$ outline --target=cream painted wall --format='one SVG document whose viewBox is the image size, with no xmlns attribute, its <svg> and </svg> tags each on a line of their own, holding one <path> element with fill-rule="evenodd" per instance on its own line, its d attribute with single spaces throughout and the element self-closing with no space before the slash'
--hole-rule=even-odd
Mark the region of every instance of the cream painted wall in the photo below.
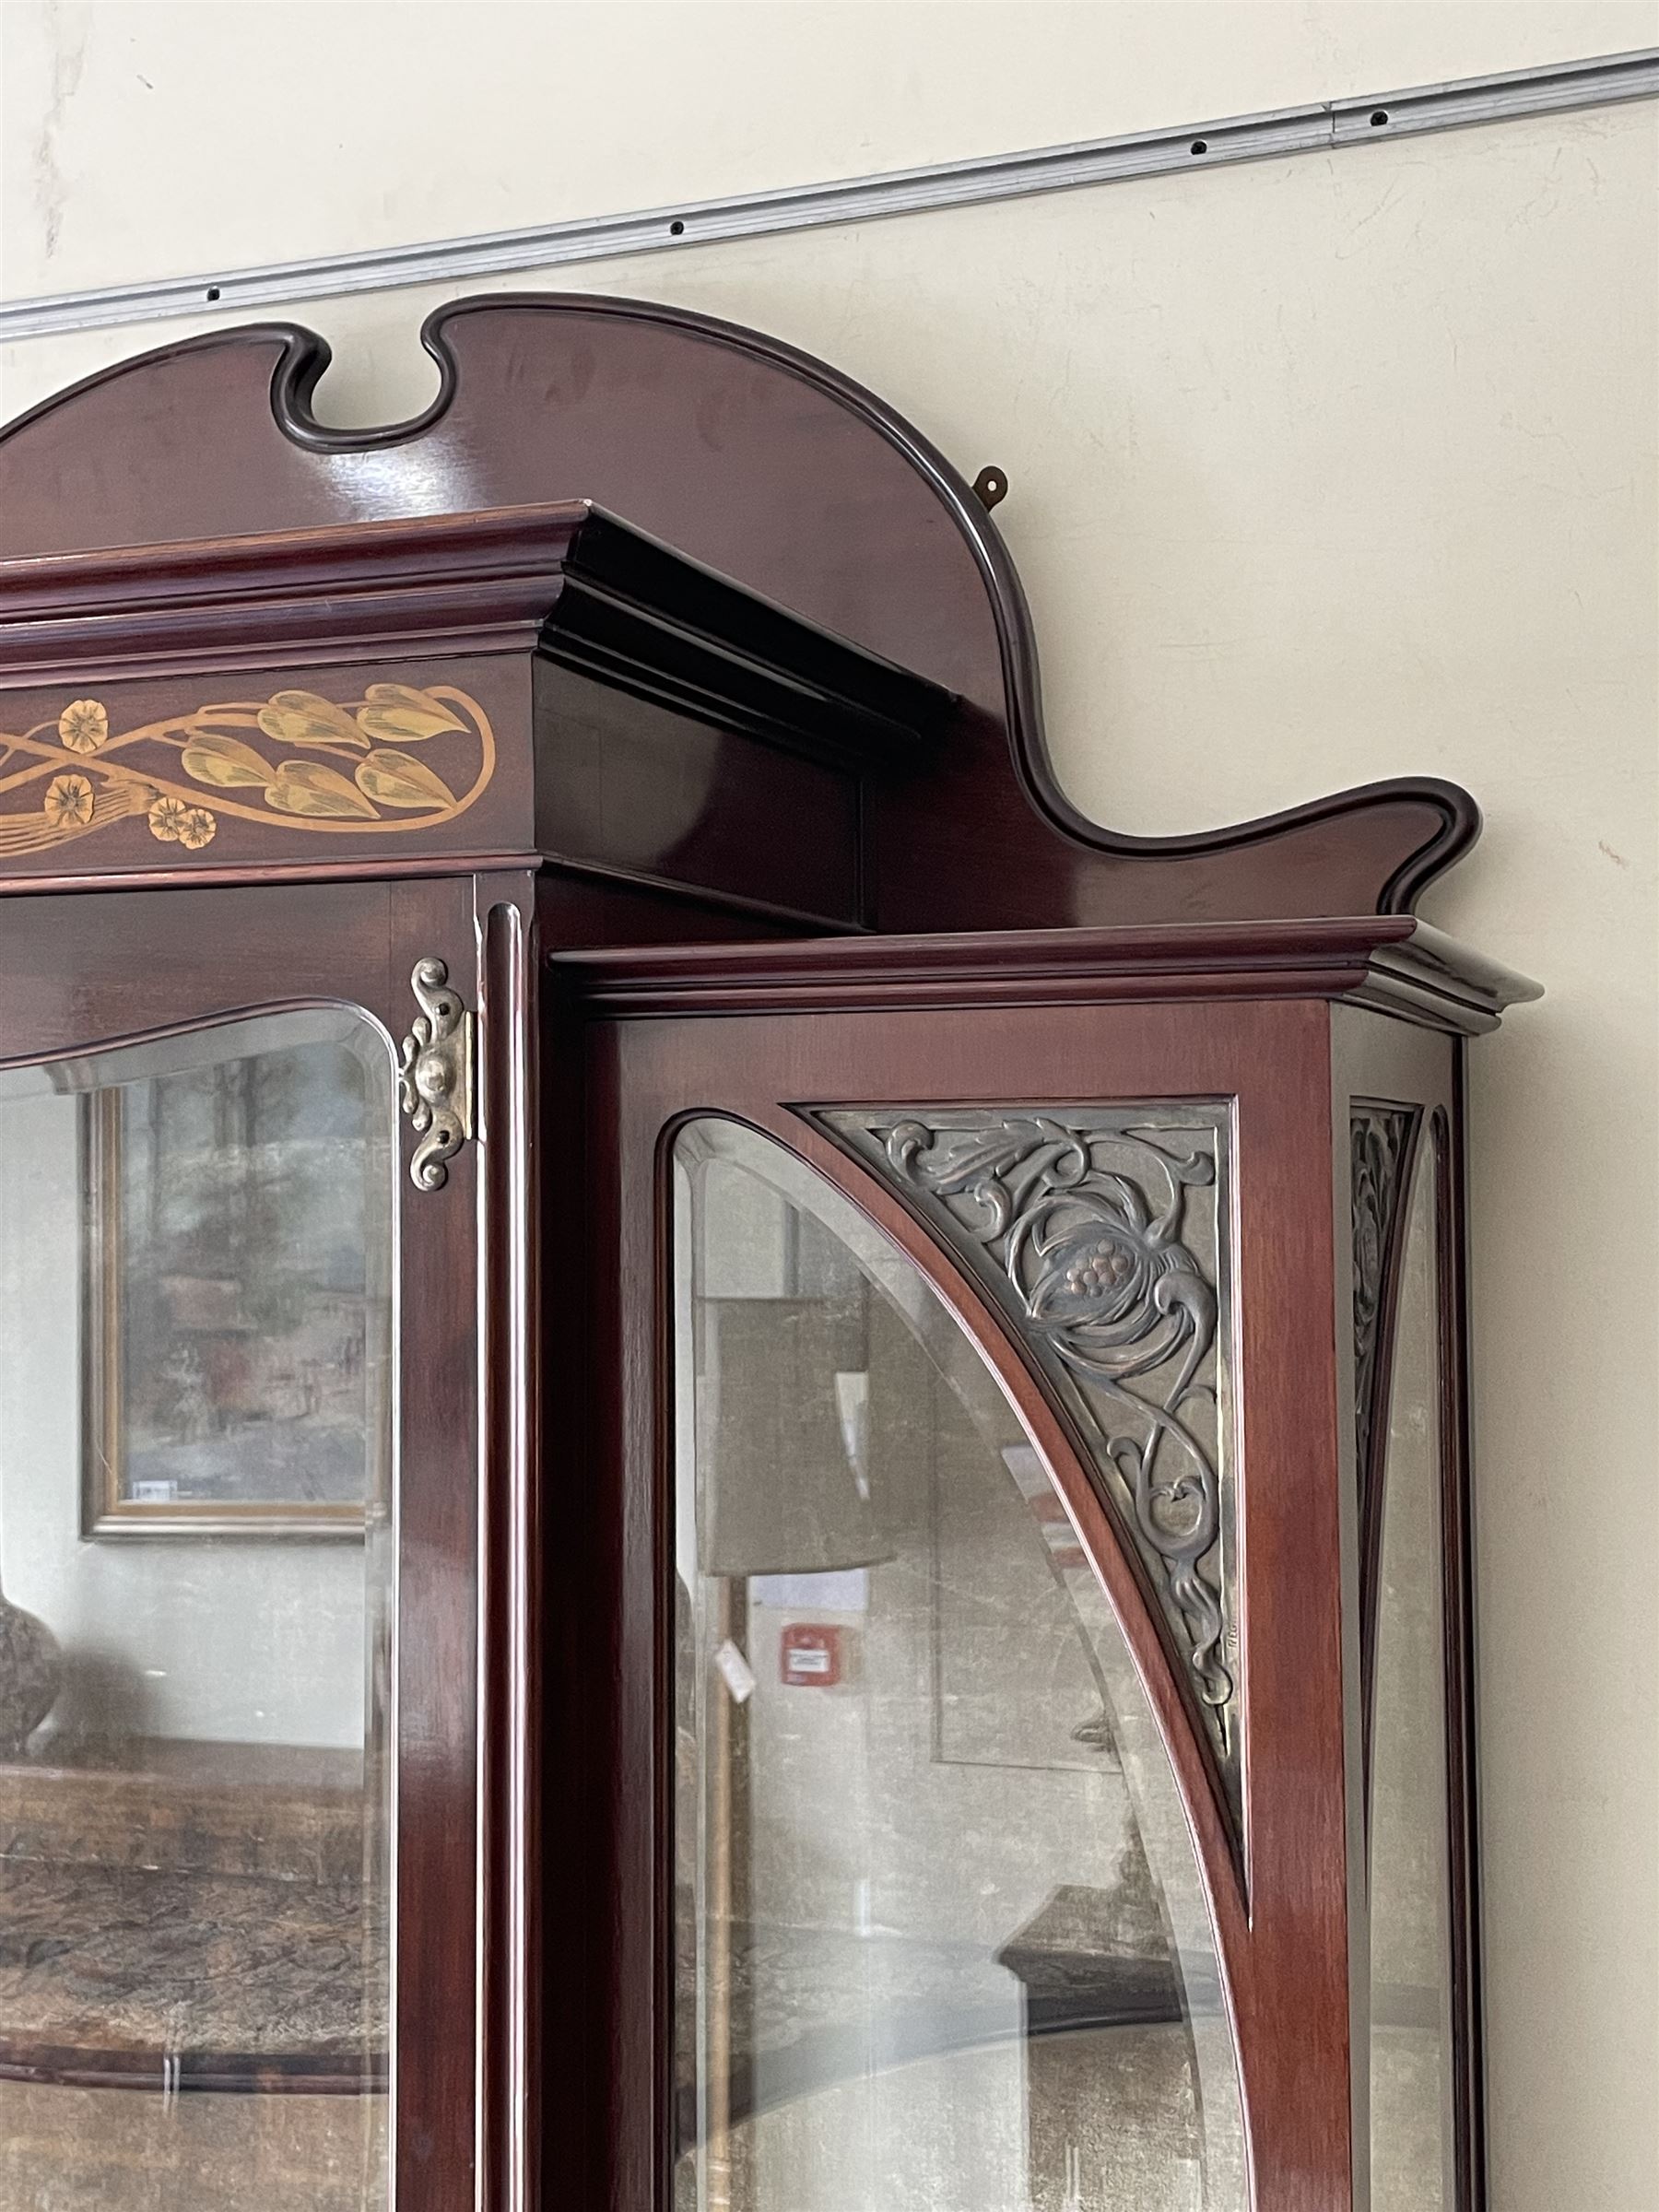
<svg viewBox="0 0 1659 2212">
<path fill-rule="evenodd" d="M 1387 89 L 1638 46 L 1652 39 L 1652 11 L 1627 1 L 1313 5 L 1241 5 L 1238 0 L 1169 0 L 1167 5 L 519 5 L 499 0 L 390 0 L 388 5 L 87 5 L 7 0 L 4 49 L 14 90 L 6 97 L 5 293 L 18 294 L 559 219 Z"/>
<path fill-rule="evenodd" d="M 0 1335 L 0 1529 L 6 1595 L 48 1623 L 66 1656 L 65 1680 L 51 1715 L 53 1730 L 121 1739 L 137 1736 L 362 1750 L 370 1656 L 363 1543 L 229 1542 L 88 1543 L 80 1538 L 82 1432 L 78 1391 L 82 1292 L 77 1098 L 61 1093 L 7 1100 L 0 1109 L 0 1311 L 15 1318 Z"/>
<path fill-rule="evenodd" d="M 1428 770 L 1467 782 L 1488 810 L 1484 845 L 1428 903 L 1432 918 L 1543 979 L 1550 994 L 1473 1053 L 1487 1911 L 1496 2212 L 1659 2212 L 1659 1735 L 1645 1654 L 1647 1594 L 1659 1582 L 1655 1361 L 1658 914 L 1655 419 L 1659 369 L 1659 135 L 1646 105 L 829 232 L 514 278 L 658 296 L 758 324 L 831 359 L 910 413 L 970 473 L 994 459 L 1013 480 L 1001 520 L 1037 606 L 1057 767 L 1081 806 L 1121 827 L 1159 830 L 1225 820 L 1379 774 Z M 1659 40 L 1653 6 L 1100 0 L 1100 5 L 702 6 L 0 6 L 0 292 L 10 295 L 601 212 L 1631 48 Z M 341 353 L 319 396 L 333 419 L 363 423 L 409 412 L 432 388 L 413 333 L 434 291 L 302 305 Z M 0 413 L 191 325 L 175 322 L 0 349 Z"/>
</svg>

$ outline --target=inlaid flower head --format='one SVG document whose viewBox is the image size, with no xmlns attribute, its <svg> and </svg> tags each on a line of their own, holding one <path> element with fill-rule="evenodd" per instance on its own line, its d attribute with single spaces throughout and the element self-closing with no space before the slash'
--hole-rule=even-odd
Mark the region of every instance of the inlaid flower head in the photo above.
<svg viewBox="0 0 1659 2212">
<path fill-rule="evenodd" d="M 179 799 L 172 797 L 161 797 L 148 810 L 147 818 L 152 834 L 160 841 L 180 841 L 183 839 L 185 826 L 193 814 L 200 810 L 191 808 Z"/>
<path fill-rule="evenodd" d="M 79 700 L 70 703 L 59 715 L 57 726 L 60 739 L 65 749 L 83 755 L 96 752 L 107 743 L 110 733 L 107 711 L 102 703 L 94 700 Z"/>
<path fill-rule="evenodd" d="M 44 812 L 49 822 L 59 829 L 79 828 L 90 822 L 94 809 L 94 794 L 92 785 L 87 777 L 77 774 L 65 774 L 54 777 L 48 785 L 44 799 Z"/>
<path fill-rule="evenodd" d="M 199 850 L 209 842 L 216 833 L 217 822 L 212 811 L 199 806 L 186 809 L 178 831 L 178 840 L 189 850 Z"/>
</svg>

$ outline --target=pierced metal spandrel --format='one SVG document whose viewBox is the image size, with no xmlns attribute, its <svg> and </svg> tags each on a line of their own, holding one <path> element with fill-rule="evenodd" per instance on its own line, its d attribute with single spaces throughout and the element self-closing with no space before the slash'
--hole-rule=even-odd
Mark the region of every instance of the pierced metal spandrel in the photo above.
<svg viewBox="0 0 1659 2212">
<path fill-rule="evenodd" d="M 1398 1238 L 1405 1169 L 1419 1113 L 1417 1108 L 1357 1102 L 1350 1109 L 1352 1266 L 1353 1286 L 1357 1478 L 1362 1500 L 1371 1493 L 1380 1394 L 1378 1365 L 1385 1316 L 1383 1312 L 1390 1257 Z"/>
<path fill-rule="evenodd" d="M 813 1117 L 903 1193 L 942 1240 L 987 1283 L 1080 1431 L 1103 1496 L 1147 1572 L 1218 1767 L 1236 1833 L 1241 1810 L 1241 1716 L 1238 1690 L 1231 1343 L 1233 1295 L 1227 1229 L 1231 1163 L 1230 1111 L 1224 1103 L 1150 1102 L 1094 1108 L 823 1110 Z"/>
</svg>

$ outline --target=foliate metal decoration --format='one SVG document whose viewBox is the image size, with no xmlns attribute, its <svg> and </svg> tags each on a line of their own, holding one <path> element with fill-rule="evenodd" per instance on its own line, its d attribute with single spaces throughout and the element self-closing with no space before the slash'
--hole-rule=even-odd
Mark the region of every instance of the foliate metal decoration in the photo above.
<svg viewBox="0 0 1659 2212">
<path fill-rule="evenodd" d="M 448 1163 L 474 1131 L 475 1018 L 449 983 L 446 962 L 429 956 L 418 962 L 412 973 L 412 987 L 424 1011 L 415 1018 L 400 1050 L 399 1085 L 402 1108 L 420 1139 L 410 1160 L 410 1177 L 418 1188 L 434 1192 L 448 1182 Z"/>
<path fill-rule="evenodd" d="M 1226 1241 L 1229 1115 L 1223 1105 L 1144 1105 L 1134 1107 L 1004 1112 L 827 1112 L 816 1117 L 901 1187 L 988 1282 L 1061 1392 L 1087 1442 L 1106 1494 L 1150 1574 L 1173 1641 L 1185 1664 L 1237 1814 L 1239 1769 L 1230 1390 L 1225 1347 L 1230 1336 L 1231 1288 Z"/>
<path fill-rule="evenodd" d="M 1405 1174 L 1418 1112 L 1413 1108 L 1356 1102 L 1350 1111 L 1352 1250 L 1357 1480 L 1362 1500 L 1369 1495 L 1373 1477 L 1372 1459 L 1382 1410 L 1379 1366 L 1391 1256 L 1398 1241 Z"/>
<path fill-rule="evenodd" d="M 54 718 L 15 734 L 0 731 L 0 856 L 40 853 L 127 821 L 147 829 L 151 839 L 193 854 L 207 847 L 224 821 L 308 832 L 395 835 L 448 824 L 467 809 L 492 779 L 496 755 L 494 733 L 479 702 L 455 688 L 381 682 L 342 705 L 306 690 L 281 690 L 267 700 L 213 703 L 119 729 L 102 700 L 69 700 Z"/>
</svg>

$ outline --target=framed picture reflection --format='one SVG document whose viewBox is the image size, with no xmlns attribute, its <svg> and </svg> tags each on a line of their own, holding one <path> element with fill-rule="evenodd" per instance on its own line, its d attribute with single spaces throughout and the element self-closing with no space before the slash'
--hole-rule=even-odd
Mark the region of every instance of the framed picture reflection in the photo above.
<svg viewBox="0 0 1659 2212">
<path fill-rule="evenodd" d="M 169 1071 L 88 1094 L 82 1101 L 83 1535 L 94 1538 L 163 1535 L 360 1536 L 371 1503 L 383 1498 L 393 1228 L 387 1146 L 369 1095 L 380 1091 L 359 1053 L 335 1041 L 309 1041 Z"/>
</svg>

